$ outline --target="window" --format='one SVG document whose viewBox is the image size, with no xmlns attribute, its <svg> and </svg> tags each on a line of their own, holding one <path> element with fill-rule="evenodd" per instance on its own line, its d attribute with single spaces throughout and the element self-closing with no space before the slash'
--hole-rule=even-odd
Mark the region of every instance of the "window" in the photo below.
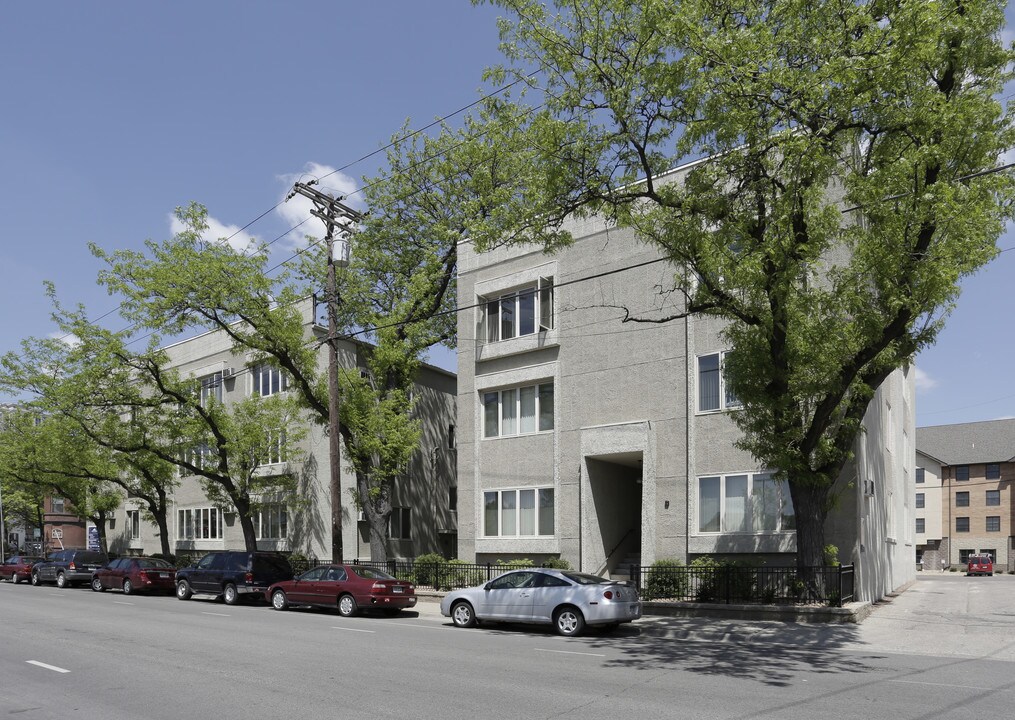
<svg viewBox="0 0 1015 720">
<path fill-rule="evenodd" d="M 448 509 L 453 512 L 457 512 L 457 489 L 456 485 L 448 488 Z"/>
<path fill-rule="evenodd" d="M 698 478 L 698 511 L 698 531 L 702 533 L 763 533 L 786 532 L 795 529 L 794 511 L 788 485 L 785 480 L 777 481 L 768 473 L 758 473 Z"/>
<path fill-rule="evenodd" d="M 210 375 L 205 376 L 200 379 L 201 386 L 200 393 L 200 404 L 205 407 L 212 398 L 218 403 L 222 403 L 222 388 L 223 372 L 217 372 Z"/>
<path fill-rule="evenodd" d="M 263 506 L 254 519 L 257 532 L 257 540 L 278 540 L 287 538 L 287 510 L 284 504 L 274 503 Z"/>
<path fill-rule="evenodd" d="M 956 526 L 955 528 L 956 532 L 969 532 L 970 526 L 969 517 L 956 517 Z"/>
<path fill-rule="evenodd" d="M 394 507 L 389 518 L 389 524 L 390 536 L 392 539 L 411 540 L 411 508 L 405 507 Z"/>
<path fill-rule="evenodd" d="M 126 511 L 127 519 L 127 528 L 128 537 L 132 540 L 136 540 L 140 539 L 140 511 L 136 509 L 129 509 Z"/>
<path fill-rule="evenodd" d="M 915 493 L 915 507 L 919 509 L 925 507 L 925 493 Z"/>
<path fill-rule="evenodd" d="M 986 493 L 985 504 L 988 506 L 1000 506 L 1001 502 L 1000 495 L 1000 490 L 987 490 Z"/>
<path fill-rule="evenodd" d="M 554 424 L 553 396 L 554 390 L 552 382 L 539 385 L 485 392 L 482 397 L 484 422 L 484 437 L 489 438 L 503 436 L 511 436 L 553 430 Z"/>
<path fill-rule="evenodd" d="M 1000 516 L 986 516 L 986 524 L 985 528 L 987 532 L 1000 532 L 1001 528 Z"/>
<path fill-rule="evenodd" d="M 485 327 L 485 333 L 481 333 L 479 337 L 485 337 L 488 342 L 495 342 L 532 334 L 553 328 L 553 277 L 539 279 L 536 284 L 493 298 L 481 299 L 483 316 L 482 323 Z"/>
<path fill-rule="evenodd" d="M 448 425 L 447 444 L 448 449 L 455 449 L 456 445 L 456 427 L 453 423 Z"/>
<path fill-rule="evenodd" d="M 206 442 L 189 449 L 184 452 L 183 457 L 184 462 L 188 463 L 198 468 L 206 468 L 214 465 L 213 453 L 211 448 Z"/>
<path fill-rule="evenodd" d="M 979 554 L 983 555 L 987 555 L 993 560 L 996 556 L 996 549 L 984 549 L 980 548 Z"/>
<path fill-rule="evenodd" d="M 925 468 L 916 468 L 915 475 L 915 483 L 921 484 L 925 482 Z"/>
<path fill-rule="evenodd" d="M 955 479 L 958 481 L 969 481 L 969 465 L 959 465 L 955 467 Z"/>
<path fill-rule="evenodd" d="M 701 356 L 697 357 L 698 369 L 698 412 L 704 412 L 715 411 L 737 407 L 742 405 L 733 393 L 726 387 L 723 369 L 725 360 L 728 354 L 724 352 Z"/>
<path fill-rule="evenodd" d="M 955 497 L 955 507 L 968 507 L 969 505 L 970 495 L 968 491 L 962 492 L 956 492 Z"/>
<path fill-rule="evenodd" d="M 177 538 L 181 540 L 189 540 L 222 539 L 223 535 L 222 512 L 219 508 L 202 508 L 182 509 L 178 510 Z"/>
<path fill-rule="evenodd" d="M 52 513 L 62 513 L 66 512 L 65 505 L 65 499 L 60 497 L 52 497 L 51 500 Z"/>
<path fill-rule="evenodd" d="M 1000 479 L 1000 465 L 995 463 L 996 464 L 987 464 L 985 468 L 985 478 L 988 480 L 995 480 Z"/>
<path fill-rule="evenodd" d="M 915 523 L 916 521 L 915 531 L 917 534 L 921 534 L 925 533 L 925 518 L 916 518 Z"/>
<path fill-rule="evenodd" d="M 969 560 L 969 556 L 976 554 L 975 549 L 960 549 L 960 564 L 967 564 Z"/>
<path fill-rule="evenodd" d="M 552 487 L 492 491 L 484 492 L 484 537 L 521 537 L 550 536 L 554 535 L 554 491 Z"/>
<path fill-rule="evenodd" d="M 267 364 L 260 364 L 252 367 L 252 372 L 254 383 L 254 394 L 265 397 L 286 391 L 289 385 L 288 376 L 278 368 L 272 366 Z"/>
<path fill-rule="evenodd" d="M 266 438 L 265 453 L 262 464 L 266 465 L 283 463 L 287 461 L 286 454 L 286 435 L 284 430 L 282 431 L 269 431 Z"/>
</svg>

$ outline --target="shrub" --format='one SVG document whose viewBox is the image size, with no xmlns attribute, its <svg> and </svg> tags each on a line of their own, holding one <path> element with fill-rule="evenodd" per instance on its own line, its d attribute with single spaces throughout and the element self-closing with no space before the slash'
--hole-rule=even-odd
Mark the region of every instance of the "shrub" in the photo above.
<svg viewBox="0 0 1015 720">
<path fill-rule="evenodd" d="M 832 544 L 828 544 L 823 548 L 824 561 L 826 566 L 837 567 L 841 564 L 838 559 L 838 547 Z"/>
<path fill-rule="evenodd" d="M 535 566 L 532 560 L 527 558 L 519 558 L 506 561 L 500 560 L 495 561 L 497 566 L 505 568 L 509 570 L 521 568 L 530 568 Z"/>
<path fill-rule="evenodd" d="M 727 599 L 748 601 L 755 599 L 756 574 L 747 570 L 753 567 L 745 563 L 729 560 L 721 560 L 703 555 L 690 563 L 693 569 L 692 578 L 698 582 L 693 594 L 697 602 L 714 602 Z"/>
<path fill-rule="evenodd" d="M 440 582 L 440 578 L 445 574 L 443 571 L 448 562 L 444 557 L 436 553 L 429 553 L 416 557 L 413 563 L 413 580 L 417 586 L 432 587 L 437 588 Z"/>
<path fill-rule="evenodd" d="M 310 559 L 303 553 L 297 551 L 289 554 L 288 560 L 293 572 L 297 576 L 310 569 Z"/>
<path fill-rule="evenodd" d="M 541 561 L 541 567 L 550 569 L 571 570 L 572 568 L 569 562 L 558 557 L 551 557 Z"/>
<path fill-rule="evenodd" d="M 464 561 L 455 559 L 447 562 L 442 584 L 443 587 L 438 589 L 450 590 L 456 588 L 475 586 L 481 584 L 484 580 L 483 573 L 473 565 Z"/>
<path fill-rule="evenodd" d="M 687 595 L 688 577 L 686 569 L 682 567 L 682 563 L 676 559 L 661 559 L 654 562 L 647 574 L 646 587 L 646 599 L 657 599 L 661 598 L 682 599 Z"/>
</svg>

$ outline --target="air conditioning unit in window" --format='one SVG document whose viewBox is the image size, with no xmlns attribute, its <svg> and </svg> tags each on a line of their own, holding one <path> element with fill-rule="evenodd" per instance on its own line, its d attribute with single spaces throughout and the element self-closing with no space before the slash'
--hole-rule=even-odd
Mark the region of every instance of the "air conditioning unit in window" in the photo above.
<svg viewBox="0 0 1015 720">
<path fill-rule="evenodd" d="M 222 370 L 222 375 L 224 379 L 232 379 L 236 374 L 236 368 L 227 367 Z"/>
</svg>

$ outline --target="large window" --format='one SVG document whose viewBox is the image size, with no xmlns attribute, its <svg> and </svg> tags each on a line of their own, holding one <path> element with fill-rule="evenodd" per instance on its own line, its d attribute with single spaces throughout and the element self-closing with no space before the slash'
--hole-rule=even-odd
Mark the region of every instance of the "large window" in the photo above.
<svg viewBox="0 0 1015 720">
<path fill-rule="evenodd" d="M 955 517 L 956 523 L 955 528 L 956 532 L 969 532 L 970 528 L 970 521 L 969 517 Z"/>
<path fill-rule="evenodd" d="M 919 484 L 925 482 L 925 468 L 916 468 L 915 475 L 915 482 Z"/>
<path fill-rule="evenodd" d="M 964 491 L 960 492 L 955 492 L 955 507 L 968 507 L 970 503 L 970 495 L 968 491 Z"/>
<path fill-rule="evenodd" d="M 970 476 L 969 473 L 969 465 L 959 465 L 955 467 L 955 479 L 958 481 L 968 481 Z"/>
<path fill-rule="evenodd" d="M 1000 479 L 1000 465 L 995 463 L 996 464 L 987 464 L 985 467 L 985 478 L 988 480 L 995 480 Z"/>
<path fill-rule="evenodd" d="M 278 540 L 287 538 L 288 519 L 286 506 L 280 502 L 263 506 L 255 518 L 255 525 L 257 529 L 257 540 Z"/>
<path fill-rule="evenodd" d="M 181 540 L 211 540 L 222 539 L 223 535 L 222 512 L 219 508 L 200 508 L 178 509 L 177 538 Z"/>
<path fill-rule="evenodd" d="M 538 385 L 495 391 L 484 392 L 482 396 L 484 423 L 484 434 L 486 438 L 518 435 L 553 430 L 554 426 L 554 387 L 551 382 Z"/>
<path fill-rule="evenodd" d="M 917 534 L 921 534 L 925 533 L 925 518 L 916 518 L 915 521 L 916 522 L 915 531 Z"/>
<path fill-rule="evenodd" d="M 985 528 L 987 532 L 1000 532 L 1001 528 L 1001 520 L 1000 516 L 987 516 Z"/>
<path fill-rule="evenodd" d="M 554 535 L 554 491 L 552 487 L 490 491 L 484 492 L 484 537 L 519 537 L 550 536 Z"/>
<path fill-rule="evenodd" d="M 265 454 L 263 460 L 264 465 L 283 463 L 287 461 L 286 452 L 286 435 L 284 431 L 269 431 L 266 437 Z"/>
<path fill-rule="evenodd" d="M 698 412 L 716 411 L 731 408 L 740 407 L 741 403 L 726 385 L 724 368 L 725 360 L 728 354 L 724 352 L 700 356 L 697 358 L 698 398 Z"/>
<path fill-rule="evenodd" d="M 792 502 L 787 481 L 775 481 L 769 473 L 756 473 L 721 476 L 703 477 L 698 479 L 698 531 L 702 533 L 771 533 L 795 530 L 795 520 Z"/>
<path fill-rule="evenodd" d="M 252 367 L 252 373 L 254 381 L 254 394 L 261 396 L 268 396 L 288 390 L 288 376 L 279 369 L 267 364 L 260 364 Z"/>
<path fill-rule="evenodd" d="M 915 493 L 915 508 L 925 508 L 925 493 Z"/>
<path fill-rule="evenodd" d="M 65 508 L 66 502 L 64 498 L 60 497 L 52 497 L 51 500 L 52 513 L 65 513 Z"/>
<path fill-rule="evenodd" d="M 411 540 L 411 508 L 405 507 L 394 507 L 389 518 L 389 523 L 390 537 L 393 539 L 406 540 Z"/>
<path fill-rule="evenodd" d="M 1000 494 L 1000 490 L 986 490 L 985 504 L 988 506 L 1000 506 L 1001 502 Z"/>
<path fill-rule="evenodd" d="M 537 283 L 496 297 L 483 299 L 482 309 L 484 316 L 482 321 L 485 326 L 485 338 L 489 343 L 532 334 L 553 328 L 553 277 L 539 278 Z"/>
<path fill-rule="evenodd" d="M 136 509 L 129 509 L 125 512 L 127 517 L 126 528 L 128 537 L 132 540 L 136 540 L 140 539 L 140 511 Z"/>
<path fill-rule="evenodd" d="M 207 406 L 210 400 L 214 400 L 221 403 L 223 398 L 222 391 L 223 372 L 216 372 L 201 378 L 200 402 L 202 406 Z"/>
</svg>

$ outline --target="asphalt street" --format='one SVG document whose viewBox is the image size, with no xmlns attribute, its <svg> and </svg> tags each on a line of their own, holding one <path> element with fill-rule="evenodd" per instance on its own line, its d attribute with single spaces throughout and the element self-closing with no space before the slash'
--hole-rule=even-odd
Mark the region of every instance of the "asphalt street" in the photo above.
<svg viewBox="0 0 1015 720">
<path fill-rule="evenodd" d="M 278 612 L 264 606 L 228 606 L 208 600 L 181 602 L 172 597 L 142 597 L 0 583 L 0 708 L 17 718 L 301 717 L 306 718 L 695 718 L 861 718 L 900 720 L 908 718 L 1010 718 L 1015 694 L 1015 577 L 971 578 L 928 573 L 895 600 L 879 605 L 863 625 L 815 625 L 645 618 L 612 634 L 562 639 L 548 629 L 519 626 L 486 626 L 470 630 L 455 629 L 431 601 L 397 618 L 363 617 L 343 618 L 332 612 L 305 610 Z"/>
</svg>

